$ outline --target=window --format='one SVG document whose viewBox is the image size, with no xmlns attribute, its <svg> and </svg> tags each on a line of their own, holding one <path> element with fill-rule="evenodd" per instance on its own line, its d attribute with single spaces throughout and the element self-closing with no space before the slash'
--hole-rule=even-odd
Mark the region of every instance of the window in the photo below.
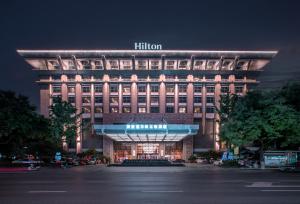
<svg viewBox="0 0 300 204">
<path fill-rule="evenodd" d="M 138 92 L 143 93 L 147 92 L 146 91 L 146 85 L 138 85 Z"/>
<path fill-rule="evenodd" d="M 68 102 L 71 103 L 75 103 L 75 97 L 73 96 L 69 96 L 68 98 Z"/>
<path fill-rule="evenodd" d="M 194 63 L 194 69 L 197 70 L 204 70 L 205 68 L 205 61 L 197 60 L 195 60 Z"/>
<path fill-rule="evenodd" d="M 157 96 L 151 96 L 150 100 L 152 104 L 153 103 L 159 103 L 159 97 Z"/>
<path fill-rule="evenodd" d="M 82 103 L 90 103 L 91 102 L 91 98 L 86 96 L 83 96 L 82 99 Z"/>
<path fill-rule="evenodd" d="M 174 85 L 170 84 L 168 84 L 167 83 L 166 88 L 167 93 L 174 93 Z"/>
<path fill-rule="evenodd" d="M 186 107 L 179 107 L 179 113 L 186 113 Z"/>
<path fill-rule="evenodd" d="M 139 96 L 138 99 L 138 103 L 146 103 L 146 97 L 144 96 Z"/>
<path fill-rule="evenodd" d="M 124 84 L 122 87 L 123 94 L 124 93 L 131 93 L 131 85 L 129 84 Z"/>
<path fill-rule="evenodd" d="M 187 103 L 187 97 L 183 96 L 180 96 L 179 99 L 179 103 Z"/>
<path fill-rule="evenodd" d="M 101 69 L 102 71 L 103 67 L 103 64 L 101 60 L 96 60 L 95 63 L 95 69 Z"/>
<path fill-rule="evenodd" d="M 123 63 L 123 67 L 121 67 L 125 70 L 129 70 L 132 69 L 132 60 L 123 60 L 122 63 Z"/>
<path fill-rule="evenodd" d="M 123 99 L 123 103 L 131 103 L 131 97 L 129 96 L 124 96 Z"/>
<path fill-rule="evenodd" d="M 123 107 L 123 113 L 130 113 L 131 112 L 131 108 L 129 107 Z"/>
<path fill-rule="evenodd" d="M 167 60 L 166 63 L 166 69 L 174 69 L 175 65 L 175 61 L 173 60 Z"/>
<path fill-rule="evenodd" d="M 206 90 L 207 90 L 207 93 L 214 93 L 215 88 L 212 86 L 208 86 Z"/>
<path fill-rule="evenodd" d="M 158 70 L 160 67 L 160 61 L 158 60 L 151 60 L 150 62 L 151 70 Z"/>
<path fill-rule="evenodd" d="M 98 106 L 96 106 L 95 109 L 95 113 L 103 113 L 103 108 Z"/>
<path fill-rule="evenodd" d="M 96 96 L 95 99 L 95 103 L 103 103 L 103 98 L 98 96 Z"/>
<path fill-rule="evenodd" d="M 236 86 L 235 88 L 235 92 L 238 93 L 242 93 L 243 91 L 243 87 L 241 86 Z"/>
<path fill-rule="evenodd" d="M 186 93 L 187 89 L 187 86 L 185 85 L 179 85 L 178 88 L 179 88 L 179 92 L 182 93 Z"/>
<path fill-rule="evenodd" d="M 194 92 L 197 93 L 201 93 L 202 91 L 202 87 L 200 86 L 194 86 Z"/>
<path fill-rule="evenodd" d="M 53 86 L 53 87 L 52 90 L 53 88 L 53 93 L 61 93 L 61 86 Z"/>
<path fill-rule="evenodd" d="M 146 113 L 146 108 L 144 107 L 139 107 L 138 110 L 139 113 Z"/>
<path fill-rule="evenodd" d="M 118 60 L 109 60 L 110 69 L 114 70 L 118 70 L 119 69 Z"/>
<path fill-rule="evenodd" d="M 73 86 L 68 86 L 68 93 L 75 93 L 75 87 Z"/>
<path fill-rule="evenodd" d="M 94 88 L 95 93 L 102 93 L 102 85 L 95 85 Z"/>
<path fill-rule="evenodd" d="M 54 60 L 48 61 L 49 63 L 49 69 L 50 67 L 55 70 L 56 70 L 60 69 L 60 65 L 59 65 L 58 61 Z"/>
<path fill-rule="evenodd" d="M 90 62 L 87 60 L 81 60 L 82 68 L 82 69 L 86 70 L 91 69 Z"/>
<path fill-rule="evenodd" d="M 180 60 L 179 62 L 178 69 L 188 69 L 188 60 Z"/>
<path fill-rule="evenodd" d="M 111 113 L 118 113 L 119 111 L 118 107 L 111 107 L 110 110 Z"/>
<path fill-rule="evenodd" d="M 194 99 L 194 103 L 202 103 L 202 97 L 201 96 L 199 97 L 200 96 L 195 96 Z"/>
<path fill-rule="evenodd" d="M 166 99 L 166 103 L 174 103 L 174 97 L 172 96 L 167 96 Z"/>
<path fill-rule="evenodd" d="M 113 93 L 114 93 L 118 92 L 118 85 L 116 84 L 111 84 L 110 88 L 110 92 Z"/>
<path fill-rule="evenodd" d="M 90 93 L 90 86 L 89 85 L 85 85 L 83 86 L 82 87 L 82 92 L 85 93 Z"/>
<path fill-rule="evenodd" d="M 150 112 L 153 113 L 159 113 L 159 107 L 150 107 Z"/>
<path fill-rule="evenodd" d="M 198 106 L 195 106 L 194 109 L 194 113 L 201 113 L 202 112 L 202 108 Z"/>
<path fill-rule="evenodd" d="M 151 92 L 155 92 L 155 93 L 159 92 L 159 85 L 151 85 Z"/>
<path fill-rule="evenodd" d="M 119 100 L 119 98 L 117 97 L 110 97 L 110 103 L 118 104 Z"/>
<path fill-rule="evenodd" d="M 83 107 L 82 110 L 83 113 L 90 113 L 91 112 L 91 108 L 89 107 Z"/>
<path fill-rule="evenodd" d="M 210 103 L 214 103 L 214 97 L 207 97 L 206 99 L 207 101 L 205 102 Z"/>
<path fill-rule="evenodd" d="M 214 113 L 214 107 L 206 107 L 206 112 L 209 113 Z"/>
<path fill-rule="evenodd" d="M 148 69 L 147 68 L 147 60 L 138 60 L 137 63 L 137 69 L 144 70 Z"/>
<path fill-rule="evenodd" d="M 174 107 L 170 106 L 167 106 L 166 109 L 166 113 L 174 113 Z"/>
<path fill-rule="evenodd" d="M 229 91 L 229 87 L 227 86 L 222 86 L 221 88 L 221 92 L 224 93 L 228 93 Z"/>
</svg>

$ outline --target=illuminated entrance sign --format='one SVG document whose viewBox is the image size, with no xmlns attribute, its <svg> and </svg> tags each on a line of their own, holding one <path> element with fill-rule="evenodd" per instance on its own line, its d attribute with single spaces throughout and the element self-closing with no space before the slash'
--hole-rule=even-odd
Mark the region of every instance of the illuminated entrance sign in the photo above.
<svg viewBox="0 0 300 204">
<path fill-rule="evenodd" d="M 167 125 L 165 124 L 127 124 L 126 127 L 126 129 L 132 130 L 145 129 L 167 129 Z"/>
<path fill-rule="evenodd" d="M 134 49 L 137 50 L 162 50 L 162 45 L 160 44 L 152 44 L 145 42 L 135 42 L 134 45 Z"/>
</svg>

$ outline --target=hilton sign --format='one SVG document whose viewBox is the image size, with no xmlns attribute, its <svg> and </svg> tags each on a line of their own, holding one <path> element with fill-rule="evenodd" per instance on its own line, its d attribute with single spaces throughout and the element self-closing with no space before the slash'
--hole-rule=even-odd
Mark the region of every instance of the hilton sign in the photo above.
<svg viewBox="0 0 300 204">
<path fill-rule="evenodd" d="M 140 43 L 135 42 L 134 45 L 134 49 L 137 50 L 162 50 L 162 45 L 160 44 L 152 44 L 145 42 L 138 42 Z"/>
</svg>

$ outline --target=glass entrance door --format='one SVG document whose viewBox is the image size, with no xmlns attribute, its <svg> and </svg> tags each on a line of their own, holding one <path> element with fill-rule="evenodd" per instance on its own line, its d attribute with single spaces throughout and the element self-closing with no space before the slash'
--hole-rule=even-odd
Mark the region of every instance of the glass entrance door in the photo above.
<svg viewBox="0 0 300 204">
<path fill-rule="evenodd" d="M 137 144 L 137 158 L 140 159 L 159 159 L 159 144 L 157 143 L 140 143 L 142 144 Z"/>
</svg>

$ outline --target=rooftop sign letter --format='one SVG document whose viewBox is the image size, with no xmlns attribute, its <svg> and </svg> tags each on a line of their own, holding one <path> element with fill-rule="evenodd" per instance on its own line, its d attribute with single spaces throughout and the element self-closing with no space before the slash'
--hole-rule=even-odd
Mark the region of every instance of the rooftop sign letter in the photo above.
<svg viewBox="0 0 300 204">
<path fill-rule="evenodd" d="M 135 42 L 134 45 L 134 49 L 137 50 L 162 50 L 162 45 L 160 44 L 152 44 L 145 42 Z"/>
</svg>

